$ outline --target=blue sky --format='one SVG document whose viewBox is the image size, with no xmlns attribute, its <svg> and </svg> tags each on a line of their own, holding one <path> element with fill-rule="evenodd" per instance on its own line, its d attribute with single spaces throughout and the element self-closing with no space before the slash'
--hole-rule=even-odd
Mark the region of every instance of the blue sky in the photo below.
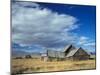
<svg viewBox="0 0 100 75">
<path fill-rule="evenodd" d="M 75 45 L 77 47 L 82 47 L 87 50 L 90 51 L 95 51 L 95 37 L 96 15 L 96 7 L 94 6 L 75 5 L 65 4 L 46 3 L 28 2 L 13 2 L 12 5 L 12 49 L 15 50 L 30 52 L 43 52 L 47 49 L 59 50 L 63 50 L 63 49 L 66 45 L 71 44 Z"/>
<path fill-rule="evenodd" d="M 82 30 L 80 32 L 76 31 L 78 33 L 92 38 L 95 39 L 95 35 L 94 37 L 95 33 L 95 27 L 96 19 L 95 21 L 96 17 L 96 13 L 95 9 L 96 11 L 95 6 L 86 6 L 82 5 L 84 6 L 80 5 L 76 5 L 66 4 L 68 5 L 64 4 L 62 4 L 58 5 L 60 4 L 56 4 L 42 3 L 43 4 L 39 3 L 45 8 L 46 6 L 46 8 L 51 9 L 51 10 L 59 13 L 63 13 L 71 15 L 77 18 L 79 18 L 79 22 L 83 25 L 81 25 L 79 30 Z M 85 29 L 85 34 L 84 32 Z M 92 34 L 94 35 L 91 35 Z"/>
</svg>

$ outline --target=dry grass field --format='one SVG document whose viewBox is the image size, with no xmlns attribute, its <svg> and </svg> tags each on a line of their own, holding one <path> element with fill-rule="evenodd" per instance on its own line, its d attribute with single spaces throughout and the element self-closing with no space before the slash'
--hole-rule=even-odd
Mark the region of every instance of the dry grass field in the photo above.
<svg viewBox="0 0 100 75">
<path fill-rule="evenodd" d="M 29 73 L 44 72 L 59 71 L 63 71 L 67 70 L 66 71 L 71 70 L 75 70 L 90 69 L 95 69 L 95 60 L 91 60 L 77 61 L 67 61 L 69 60 L 63 61 L 56 61 L 48 62 L 42 61 L 38 59 L 12 59 L 12 74 L 25 73 Z"/>
</svg>

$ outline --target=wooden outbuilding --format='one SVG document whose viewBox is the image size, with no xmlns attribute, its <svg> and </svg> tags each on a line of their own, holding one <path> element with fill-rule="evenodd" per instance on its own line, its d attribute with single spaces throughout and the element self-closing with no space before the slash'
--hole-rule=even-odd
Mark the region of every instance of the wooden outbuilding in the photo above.
<svg viewBox="0 0 100 75">
<path fill-rule="evenodd" d="M 81 48 L 76 48 L 76 47 L 72 45 L 68 45 L 63 49 L 65 50 L 59 51 L 47 50 L 46 56 L 43 58 L 49 61 L 58 60 L 87 60 L 91 57 L 90 56 L 87 51 L 86 52 L 83 48 L 79 47 Z"/>
</svg>

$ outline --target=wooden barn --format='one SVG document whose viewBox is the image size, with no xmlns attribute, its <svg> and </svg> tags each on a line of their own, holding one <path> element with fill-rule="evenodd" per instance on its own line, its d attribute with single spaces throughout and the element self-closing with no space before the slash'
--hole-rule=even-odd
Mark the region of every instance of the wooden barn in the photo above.
<svg viewBox="0 0 100 75">
<path fill-rule="evenodd" d="M 47 52 L 45 56 L 43 56 L 44 61 L 46 58 L 47 61 L 60 60 L 86 60 L 90 58 L 90 54 L 89 56 L 88 52 L 86 52 L 83 48 L 79 47 L 81 48 L 77 48 L 72 45 L 68 45 L 63 49 L 65 50 L 59 51 L 47 50 Z"/>
<path fill-rule="evenodd" d="M 86 60 L 90 58 L 90 54 L 89 56 L 88 52 L 86 52 L 83 48 L 79 47 L 81 48 L 76 48 L 72 45 L 70 45 L 66 47 L 64 51 L 65 55 L 66 60 L 67 59 L 74 60 Z"/>
</svg>

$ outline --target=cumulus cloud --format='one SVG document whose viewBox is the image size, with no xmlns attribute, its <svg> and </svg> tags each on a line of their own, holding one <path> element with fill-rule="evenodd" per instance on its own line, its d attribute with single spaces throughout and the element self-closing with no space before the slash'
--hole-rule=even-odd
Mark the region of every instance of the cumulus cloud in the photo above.
<svg viewBox="0 0 100 75">
<path fill-rule="evenodd" d="M 86 43 L 87 42 L 89 41 L 86 41 L 90 38 L 83 36 L 82 35 L 79 39 L 79 40 L 78 44 L 82 45 Z"/>
<path fill-rule="evenodd" d="M 86 46 L 90 46 L 94 47 L 95 46 L 95 42 L 92 42 L 84 44 Z"/>
<path fill-rule="evenodd" d="M 54 12 L 51 10 L 46 8 L 42 8 L 39 4 L 35 3 L 27 2 L 13 2 L 12 5 L 12 41 L 15 43 L 21 44 L 22 46 L 35 44 L 38 45 L 40 45 L 44 47 L 53 47 L 57 45 L 58 47 L 62 45 L 64 45 L 70 42 L 72 42 L 73 43 L 76 37 L 76 36 L 73 35 L 70 31 L 71 31 L 78 28 L 78 24 L 77 23 L 78 19 L 73 16 L 72 16 L 68 14 L 60 14 L 56 12 Z"/>
<path fill-rule="evenodd" d="M 83 47 L 89 49 L 93 49 L 91 50 L 95 49 L 95 41 L 91 40 L 89 40 L 91 39 L 85 36 L 81 36 L 80 38 L 79 36 L 79 40 L 77 44 L 83 46 Z"/>
</svg>

